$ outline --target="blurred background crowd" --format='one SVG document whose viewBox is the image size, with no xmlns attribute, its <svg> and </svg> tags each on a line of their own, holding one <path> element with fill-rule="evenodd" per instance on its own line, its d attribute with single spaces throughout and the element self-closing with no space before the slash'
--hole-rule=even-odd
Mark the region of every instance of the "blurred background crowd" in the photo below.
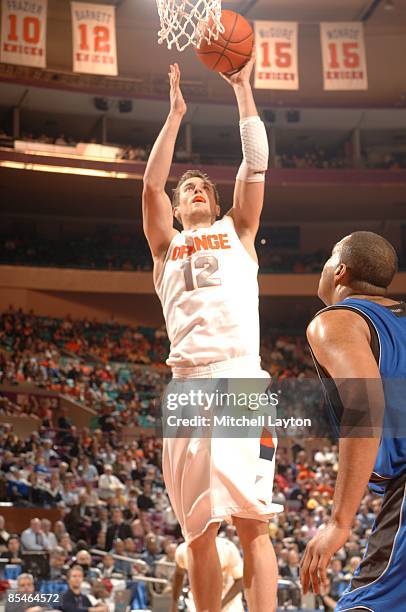
<svg viewBox="0 0 406 612">
<path fill-rule="evenodd" d="M 6 236 L 2 238 L 0 233 L 0 264 L 7 264 L 27 266 L 56 267 L 134 271 L 152 271 L 152 261 L 146 241 L 141 231 L 137 235 L 113 234 L 105 231 L 87 235 L 85 239 L 66 236 L 62 238 L 46 239 L 42 237 Z M 320 272 L 328 254 L 320 250 L 310 253 L 282 253 L 268 244 L 264 239 L 258 238 L 257 247 L 261 272 L 270 272 L 278 274 L 287 272 L 300 273 Z"/>
<path fill-rule="evenodd" d="M 170 600 L 176 545 L 183 540 L 166 493 L 161 470 L 162 441 L 154 427 L 159 395 L 168 379 L 168 370 L 163 364 L 169 347 L 164 329 L 135 328 L 92 321 L 39 317 L 10 309 L 2 314 L 0 322 L 0 381 L 3 390 L 0 407 L 3 422 L 0 426 L 0 503 L 34 511 L 18 534 L 9 527 L 7 518 L 0 517 L 0 567 L 3 591 L 17 580 L 19 575 L 33 574 L 36 590 L 59 593 L 69 588 L 70 580 L 79 581 L 84 594 L 115 609 L 117 593 L 127 593 L 132 609 L 159 609 L 159 602 Z M 270 523 L 269 532 L 278 558 L 280 577 L 279 604 L 289 610 L 304 606 L 299 585 L 299 562 L 307 542 L 329 518 L 337 467 L 337 447 L 330 441 L 310 448 L 304 438 L 280 445 L 277 454 L 274 499 L 286 508 Z M 336 601 L 346 586 L 364 551 L 367 537 L 379 508 L 380 499 L 365 495 L 350 539 L 333 560 L 328 597 L 311 605 L 333 610 L 325 602 Z M 311 359 L 302 336 L 264 337 L 262 352 L 264 364 L 275 378 L 282 380 L 290 376 L 311 378 L 313 374 Z M 75 424 L 68 405 L 60 406 L 53 401 L 57 395 L 93 411 L 88 427 Z M 35 430 L 24 436 L 17 434 L 7 415 L 27 416 L 36 422 Z M 223 525 L 221 535 L 240 545 L 233 525 Z M 53 512 L 52 519 L 40 515 L 44 512 Z M 74 566 L 75 570 L 68 579 L 68 569 Z"/>
</svg>

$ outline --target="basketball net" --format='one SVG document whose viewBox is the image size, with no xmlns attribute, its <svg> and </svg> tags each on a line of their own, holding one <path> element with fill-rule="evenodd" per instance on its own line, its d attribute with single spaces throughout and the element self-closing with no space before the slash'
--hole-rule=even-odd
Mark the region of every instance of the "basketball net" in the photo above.
<svg viewBox="0 0 406 612">
<path fill-rule="evenodd" d="M 203 40 L 209 42 L 218 38 L 219 33 L 223 32 L 224 28 L 221 23 L 221 0 L 156 0 L 160 22 L 161 29 L 158 33 L 158 41 L 161 45 L 165 40 L 169 50 L 174 44 L 179 51 L 182 51 L 191 44 L 198 48 Z"/>
</svg>

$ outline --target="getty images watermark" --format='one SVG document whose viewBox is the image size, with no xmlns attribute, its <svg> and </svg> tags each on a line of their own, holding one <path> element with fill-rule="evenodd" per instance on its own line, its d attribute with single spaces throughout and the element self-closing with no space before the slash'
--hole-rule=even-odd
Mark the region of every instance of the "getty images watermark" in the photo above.
<svg viewBox="0 0 406 612">
<path fill-rule="evenodd" d="M 168 384 L 161 401 L 162 418 L 158 426 L 160 433 L 165 437 L 257 437 L 263 428 L 275 431 L 278 437 L 290 436 L 304 438 L 375 438 L 390 439 L 406 437 L 406 413 L 405 409 L 406 378 L 345 379 L 286 377 L 279 380 L 260 379 L 174 379 Z"/>
<path fill-rule="evenodd" d="M 251 428 L 271 428 L 296 429 L 306 427 L 310 428 L 312 424 L 312 419 L 293 416 L 277 416 L 276 411 L 280 402 L 280 392 L 260 391 L 223 391 L 217 388 L 213 390 L 205 390 L 196 386 L 189 388 L 183 387 L 176 391 L 168 390 L 163 403 L 163 426 L 166 436 L 171 436 L 180 430 L 193 435 L 195 428 L 205 429 L 213 435 L 220 436 L 230 434 L 228 430 L 245 429 L 243 434 L 240 430 L 239 435 L 246 436 Z M 233 380 L 232 386 L 237 386 Z"/>
</svg>

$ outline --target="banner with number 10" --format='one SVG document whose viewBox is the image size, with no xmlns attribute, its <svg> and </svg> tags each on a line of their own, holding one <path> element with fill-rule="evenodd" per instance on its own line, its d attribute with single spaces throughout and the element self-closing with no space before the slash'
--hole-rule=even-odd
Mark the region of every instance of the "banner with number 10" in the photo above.
<svg viewBox="0 0 406 612">
<path fill-rule="evenodd" d="M 0 61 L 6 63 L 44 68 L 46 64 L 46 38 L 47 16 L 47 0 L 33 0 L 29 2 L 13 2 L 2 0 L 1 46 Z"/>
<path fill-rule="evenodd" d="M 115 7 L 110 5 L 102 5 L 77 2 L 71 2 L 73 41 L 73 72 L 114 76 L 118 75 L 116 41 Z"/>
<path fill-rule="evenodd" d="M 281 90 L 295 90 L 299 89 L 298 64 L 298 24 L 294 22 L 255 21 L 256 60 L 255 81 L 255 88 Z"/>
<path fill-rule="evenodd" d="M 363 24 L 359 22 L 350 22 L 340 23 L 334 22 L 332 23 L 321 23 L 320 28 L 323 64 L 324 90 L 366 90 L 368 86 Z"/>
</svg>

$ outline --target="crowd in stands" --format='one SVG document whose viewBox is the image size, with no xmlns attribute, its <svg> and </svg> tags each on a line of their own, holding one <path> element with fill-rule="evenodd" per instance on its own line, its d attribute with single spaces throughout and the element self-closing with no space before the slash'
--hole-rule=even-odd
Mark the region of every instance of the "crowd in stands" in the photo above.
<svg viewBox="0 0 406 612">
<path fill-rule="evenodd" d="M 319 147 L 315 147 L 310 151 L 300 153 L 293 150 L 283 152 L 277 155 L 276 160 L 276 167 L 285 168 L 302 168 L 307 169 L 311 168 L 326 169 L 334 169 L 349 168 L 353 166 L 353 161 L 340 150 L 329 152 Z"/>
<path fill-rule="evenodd" d="M 3 147 L 13 147 L 14 142 L 12 137 L 3 129 L 0 126 L 0 146 Z"/>
<path fill-rule="evenodd" d="M 61 237 L 55 239 L 0 236 L 0 264 L 24 266 L 52 267 L 122 271 L 152 271 L 152 258 L 143 233 L 129 234 L 112 233 L 105 231 L 80 237 Z M 258 237 L 256 247 L 259 261 L 260 273 L 285 274 L 319 273 L 330 254 L 321 249 L 311 253 L 302 253 L 286 251 L 272 247 L 272 243 Z M 399 253 L 399 269 L 406 269 L 406 255 Z"/>
<path fill-rule="evenodd" d="M 144 147 L 140 146 L 126 146 L 123 150 L 122 155 L 121 153 L 120 158 L 124 160 L 135 161 L 147 161 L 148 157 L 148 149 Z"/>
<path fill-rule="evenodd" d="M 394 170 L 406 168 L 406 153 L 396 153 L 362 152 L 359 162 L 355 162 L 351 156 L 340 149 L 328 151 L 320 147 L 315 147 L 305 151 L 292 146 L 290 150 L 280 151 L 278 147 L 275 159 L 271 166 L 276 168 L 293 169 L 347 169 L 356 168 Z M 197 152 L 183 160 L 175 157 L 175 161 L 207 165 L 238 166 L 241 158 L 234 152 L 207 151 Z"/>
<path fill-rule="evenodd" d="M 3 558 L 3 577 L 13 584 L 18 571 L 29 571 L 33 553 L 43 552 L 45 561 L 37 567 L 36 588 L 41 592 L 62 593 L 70 587 L 69 568 L 81 569 L 81 592 L 85 596 L 99 600 L 102 590 L 106 605 L 112 604 L 117 589 L 128 588 L 135 607 L 147 607 L 161 588 L 170 593 L 170 580 L 174 570 L 174 554 L 181 535 L 166 494 L 161 471 L 161 442 L 153 436 L 143 437 L 126 444 L 117 436 L 104 432 L 96 445 L 86 431 L 76 446 L 71 440 L 49 439 L 40 435 L 21 439 L 4 426 L 0 434 L 0 501 L 12 501 L 15 507 L 25 504 L 39 506 L 39 495 L 48 500 L 44 508 L 57 508 L 61 516 L 52 523 L 47 519 L 34 518 L 19 535 L 10 532 L 5 521 L 0 516 L 0 565 Z M 277 556 L 281 583 L 278 596 L 280 605 L 289 604 L 300 608 L 302 596 L 299 584 L 299 562 L 307 542 L 328 521 L 337 467 L 337 448 L 331 444 L 309 455 L 297 444 L 292 455 L 283 449 L 278 450 L 274 500 L 286 507 L 270 524 L 270 534 Z M 336 601 L 347 585 L 364 552 L 367 536 L 380 507 L 380 500 L 368 494 L 364 498 L 356 519 L 350 540 L 336 554 L 331 567 L 329 596 Z M 224 525 L 220 534 L 240 546 L 234 526 Z M 168 579 L 167 585 L 147 586 L 142 580 L 144 576 Z"/>
<path fill-rule="evenodd" d="M 324 264 L 330 256 L 326 251 L 321 250 L 311 253 L 293 253 L 277 251 L 270 246 L 261 244 L 261 240 L 259 239 L 256 246 L 260 267 L 260 272 L 265 273 L 278 273 L 282 274 L 287 273 L 301 274 L 306 273 L 320 273 Z"/>
<path fill-rule="evenodd" d="M 168 353 L 169 345 L 165 328 L 156 329 L 143 327 L 133 328 L 115 323 L 103 323 L 87 320 L 74 320 L 68 316 L 64 319 L 37 316 L 10 308 L 0 316 L 0 384 L 6 385 L 12 390 L 19 385 L 29 385 L 43 394 L 21 396 L 16 404 L 15 395 L 10 392 L 0 400 L 0 414 L 17 414 L 33 416 L 42 420 L 42 425 L 45 429 L 50 426 L 52 408 L 58 405 L 55 399 L 57 394 L 84 405 L 97 413 L 102 432 L 111 430 L 113 422 L 116 427 L 135 425 L 147 427 L 154 423 L 158 407 L 156 401 L 168 379 L 169 372 L 164 363 Z M 313 377 L 312 361 L 303 338 L 286 336 L 270 337 L 263 336 L 262 356 L 265 367 L 278 379 L 302 375 L 307 378 Z M 65 419 L 61 415 L 58 428 L 67 428 Z"/>
<path fill-rule="evenodd" d="M 53 145 L 67 147 L 75 147 L 80 142 L 84 142 L 88 144 L 102 144 L 98 138 L 85 138 L 81 141 L 76 140 L 62 132 L 57 136 L 51 136 L 43 132 L 36 134 L 32 132 L 23 131 L 20 137 L 15 140 L 30 142 L 41 143 L 47 145 Z M 127 145 L 116 145 L 110 142 L 108 146 L 116 146 L 120 148 L 117 159 L 133 161 L 146 161 L 150 147 L 143 147 L 139 145 L 135 146 Z M 7 147 L 14 147 L 14 140 L 7 132 L 0 128 L 0 146 Z"/>
<path fill-rule="evenodd" d="M 406 152 L 400 153 L 376 153 L 372 150 L 364 155 L 365 167 L 372 169 L 392 169 L 390 170 L 405 169 L 406 167 Z"/>
<path fill-rule="evenodd" d="M 81 237 L 60 237 L 54 240 L 44 238 L 0 236 L 0 264 L 47 267 L 68 267 L 72 268 L 135 271 L 150 271 L 152 267 L 152 261 L 147 243 L 142 233 L 130 234 L 121 234 L 117 232 L 100 231 Z M 258 238 L 256 246 L 259 260 L 260 271 L 264 273 L 305 273 L 320 272 L 328 256 L 327 252 L 319 251 L 312 253 L 290 253 L 276 250 L 272 245 Z"/>
<path fill-rule="evenodd" d="M 321 148 L 314 148 L 312 151 L 301 153 L 293 151 L 287 151 L 277 155 L 276 160 L 276 167 L 285 168 L 294 168 L 307 169 L 311 168 L 326 169 L 336 169 L 353 168 L 354 164 L 353 160 L 341 150 L 329 152 Z M 406 153 L 390 153 L 380 154 L 372 152 L 364 152 L 361 157 L 359 167 L 371 169 L 380 169 L 393 170 L 406 168 Z"/>
<path fill-rule="evenodd" d="M 306 150 L 298 149 L 294 146 L 287 150 L 278 150 L 276 155 L 275 168 L 324 169 L 345 169 L 354 167 L 354 161 L 350 154 L 348 146 L 349 145 L 328 150 L 319 146 L 308 147 Z M 174 155 L 174 161 L 181 163 L 216 165 L 233 165 L 238 166 L 240 162 L 240 152 L 234 151 L 221 153 L 212 149 L 204 149 L 196 146 L 192 152 L 188 152 L 182 145 L 177 145 Z M 406 168 L 406 152 L 381 152 L 378 148 L 362 151 L 359 167 L 374 169 L 389 169 L 393 170 Z M 35 134 L 31 132 L 23 131 L 19 139 L 28 142 L 35 142 L 53 145 L 73 147 L 79 142 L 61 132 L 57 137 L 42 132 Z M 147 161 L 152 145 L 137 145 L 108 143 L 121 148 L 117 158 L 130 161 Z M 14 147 L 14 139 L 4 129 L 0 128 L 0 146 Z M 89 138 L 82 141 L 92 144 L 102 144 L 98 138 Z"/>
<path fill-rule="evenodd" d="M 167 377 L 167 370 L 161 367 L 169 346 L 164 329 L 129 328 L 115 324 L 38 317 L 10 309 L 0 319 L 0 384 L 12 385 L 20 395 L 12 401 L 5 392 L 0 405 L 0 414 L 15 414 L 16 403 L 22 414 L 36 415 L 39 427 L 28 436 L 17 435 L 10 424 L 0 424 L 0 501 L 10 502 L 15 506 L 58 510 L 59 516 L 52 524 L 46 519 L 34 518 L 19 535 L 12 533 L 0 517 L 0 557 L 9 563 L 7 571 L 3 561 L 3 578 L 14 584 L 19 570 L 23 572 L 20 582 L 32 585 L 30 573 L 34 572 L 35 588 L 43 592 L 70 592 L 78 583 L 83 595 L 96 605 L 106 605 L 112 611 L 117 592 L 125 587 L 135 607 L 142 609 L 150 605 L 158 591 L 169 592 L 176 546 L 181 540 L 180 530 L 166 494 L 161 469 L 162 441 L 151 426 L 158 396 Z M 298 438 L 290 451 L 282 444 L 278 450 L 274 502 L 284 504 L 285 510 L 270 523 L 270 533 L 278 559 L 281 582 L 278 597 L 281 605 L 300 606 L 302 596 L 299 586 L 299 561 L 307 542 L 328 520 L 337 469 L 337 448 L 330 443 L 314 452 L 305 451 L 305 440 Z M 362 503 L 350 540 L 336 555 L 331 568 L 329 598 L 335 602 L 348 582 L 364 551 L 366 539 L 379 508 L 379 499 L 367 494 Z M 262 348 L 263 363 L 275 379 L 314 376 L 311 358 L 302 337 L 280 336 L 265 338 Z M 46 392 L 55 391 L 75 398 L 77 402 L 95 409 L 95 416 L 89 427 L 76 427 L 64 406 L 40 401 L 24 405 L 24 387 L 27 383 Z M 32 571 L 30 554 L 44 551 L 44 564 Z M 222 535 L 240 546 L 234 526 L 223 526 Z M 153 586 L 142 581 L 143 577 L 157 577 L 169 581 Z M 137 434 L 125 435 L 125 427 L 131 425 L 144 427 Z"/>
<path fill-rule="evenodd" d="M 106 231 L 75 238 L 69 237 L 52 240 L 42 238 L 8 237 L 4 236 L 0 243 L 0 262 L 6 264 L 80 268 L 130 271 L 137 270 L 152 270 L 152 262 L 148 247 L 144 237 L 141 233 L 137 235 L 111 234 Z"/>
<path fill-rule="evenodd" d="M 111 429 L 113 421 L 117 425 L 150 426 L 155 419 L 156 398 L 166 378 L 166 368 L 162 371 L 168 351 L 168 339 L 164 329 L 137 328 L 133 329 L 115 323 L 103 324 L 86 320 L 75 321 L 68 317 L 63 320 L 35 316 L 10 310 L 0 316 L 0 383 L 13 386 L 25 383 L 54 394 L 60 394 L 73 401 L 81 403 L 97 412 L 103 431 Z M 22 397 L 17 412 L 43 419 L 45 428 L 49 423 L 53 398 L 31 395 L 26 403 Z M 0 404 L 0 412 L 7 414 L 15 410 L 12 398 L 5 397 Z M 156 364 L 154 370 L 145 366 Z"/>
<path fill-rule="evenodd" d="M 74 146 L 78 143 L 71 137 L 67 136 L 63 133 L 60 133 L 57 137 L 53 137 L 48 135 L 44 133 L 37 135 L 31 132 L 22 132 L 20 139 L 27 142 L 35 142 L 60 146 Z M 96 142 L 94 139 L 92 142 Z"/>
</svg>

